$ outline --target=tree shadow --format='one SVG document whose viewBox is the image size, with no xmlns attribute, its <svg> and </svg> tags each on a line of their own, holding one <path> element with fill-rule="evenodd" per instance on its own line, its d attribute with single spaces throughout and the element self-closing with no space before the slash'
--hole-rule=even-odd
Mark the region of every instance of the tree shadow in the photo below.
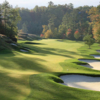
<svg viewBox="0 0 100 100">
<path fill-rule="evenodd" d="M 3 49 L 5 50 L 0 50 L 0 55 L 9 55 L 14 56 L 15 54 L 14 55 L 13 50 L 9 49 Z"/>
<path fill-rule="evenodd" d="M 46 45 L 42 43 L 30 42 L 25 42 L 25 44 L 32 44 L 36 45 L 34 44 L 39 45 Z"/>
<path fill-rule="evenodd" d="M 7 57 L 3 57 L 0 61 L 0 66 L 2 66 L 4 68 L 18 70 L 29 71 L 29 70 L 33 71 L 42 72 L 50 72 L 51 70 L 45 66 L 39 63 L 39 61 L 45 62 L 46 61 L 38 58 L 32 58 L 26 57 L 28 58 L 21 57 L 23 58 L 19 57 L 9 57 L 11 58 Z"/>
<path fill-rule="evenodd" d="M 26 77 L 16 78 L 18 79 L 8 76 L 9 75 L 5 73 L 1 73 L 0 71 L 0 91 L 1 89 L 0 94 L 0 100 L 18 100 L 19 98 L 17 97 L 21 97 L 20 96 L 25 98 L 26 96 L 26 92 L 22 91 L 23 90 L 29 88 L 29 86 L 26 81 Z M 24 87 L 23 89 L 21 88 Z"/>
<path fill-rule="evenodd" d="M 69 51 L 64 49 L 60 49 L 56 48 L 58 49 L 52 48 L 47 48 L 43 47 L 45 48 L 34 46 L 29 46 L 31 49 L 32 50 L 36 52 L 36 53 L 33 54 L 36 55 L 40 55 L 45 56 L 49 54 L 61 56 L 72 58 L 74 58 L 74 57 L 70 55 L 81 55 L 75 52 L 71 51 Z"/>
</svg>

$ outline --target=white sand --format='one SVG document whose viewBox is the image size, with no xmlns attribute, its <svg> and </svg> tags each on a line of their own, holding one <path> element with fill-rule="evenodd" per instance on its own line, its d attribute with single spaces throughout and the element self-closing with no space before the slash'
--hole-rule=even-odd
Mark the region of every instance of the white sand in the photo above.
<svg viewBox="0 0 100 100">
<path fill-rule="evenodd" d="M 18 45 L 14 43 L 10 43 L 10 45 L 17 46 L 18 46 Z"/>
<path fill-rule="evenodd" d="M 20 49 L 20 51 L 25 52 L 29 52 L 26 50 Z"/>
<path fill-rule="evenodd" d="M 93 77 L 81 75 L 66 75 L 59 77 L 65 82 L 63 84 L 68 86 L 71 87 L 79 88 L 84 89 L 91 90 L 100 91 L 100 77 Z"/>
<path fill-rule="evenodd" d="M 63 85 L 68 85 L 66 86 L 72 87 L 84 89 L 98 91 L 100 91 L 100 77 L 93 77 L 81 75 L 66 75 L 59 77 L 64 81 Z M 85 60 L 82 59 L 78 61 L 80 61 L 86 62 L 90 65 L 81 65 L 83 66 L 94 69 L 99 70 L 100 70 L 100 61 L 94 60 L 87 60 L 83 59 Z M 100 59 L 100 55 L 91 55 L 95 57 L 94 58 Z M 100 50 L 96 51 L 99 52 L 100 52 Z"/>
<path fill-rule="evenodd" d="M 100 50 L 96 50 L 96 51 L 100 53 Z"/>
<path fill-rule="evenodd" d="M 90 65 L 82 65 L 82 66 L 94 69 L 96 70 L 100 70 L 100 61 L 94 60 L 87 60 L 83 59 L 85 60 L 82 59 L 78 61 L 80 61 L 86 62 Z"/>
<path fill-rule="evenodd" d="M 100 59 L 100 55 L 91 55 L 95 57 L 93 58 Z"/>
</svg>

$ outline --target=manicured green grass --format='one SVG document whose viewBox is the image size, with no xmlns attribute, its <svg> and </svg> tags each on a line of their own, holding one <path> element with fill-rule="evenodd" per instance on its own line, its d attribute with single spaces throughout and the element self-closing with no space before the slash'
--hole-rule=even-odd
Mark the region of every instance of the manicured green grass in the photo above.
<svg viewBox="0 0 100 100">
<path fill-rule="evenodd" d="M 58 74 L 55 74 L 51 73 L 54 75 L 48 74 L 32 75 L 30 78 L 31 93 L 30 94 L 25 100 L 99 100 L 100 98 L 100 92 L 86 90 L 74 88 L 69 87 L 59 84 L 59 83 L 63 82 L 57 77 L 55 76 Z"/>
<path fill-rule="evenodd" d="M 27 41 L 19 41 L 19 43 L 23 46 L 30 48 L 30 52 L 28 53 L 23 53 L 15 51 L 9 52 L 5 54 L 5 52 L 1 53 L 0 56 L 0 80 L 1 78 L 0 85 L 0 95 L 0 100 L 99 100 L 100 96 L 100 92 L 85 90 L 72 88 L 65 86 L 62 85 L 56 82 L 62 82 L 62 81 L 59 77 L 60 75 L 65 74 L 70 74 L 74 73 L 81 74 L 100 75 L 100 72 L 96 70 L 93 70 L 76 64 L 84 64 L 76 59 L 83 58 L 88 58 L 88 59 L 92 58 L 95 59 L 89 54 L 100 54 L 95 51 L 96 50 L 100 49 L 99 45 L 98 44 L 94 44 L 91 48 L 92 49 L 88 49 L 88 46 L 84 45 L 84 43 L 80 41 L 79 42 L 67 40 L 61 40 L 59 41 L 55 39 L 43 39 L 45 40 Z M 27 44 L 25 43 L 28 42 Z"/>
</svg>

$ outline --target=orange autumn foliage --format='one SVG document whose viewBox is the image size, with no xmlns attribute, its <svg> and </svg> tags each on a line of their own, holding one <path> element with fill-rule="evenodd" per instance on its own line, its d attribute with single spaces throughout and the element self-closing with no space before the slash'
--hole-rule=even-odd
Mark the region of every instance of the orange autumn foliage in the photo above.
<svg viewBox="0 0 100 100">
<path fill-rule="evenodd" d="M 66 35 L 69 39 L 72 32 L 71 28 L 70 30 L 69 28 L 66 34 Z"/>
<path fill-rule="evenodd" d="M 74 34 L 78 34 L 79 32 L 77 29 Z"/>
<path fill-rule="evenodd" d="M 40 37 L 44 37 L 43 33 L 42 35 L 41 33 Z"/>
<path fill-rule="evenodd" d="M 76 30 L 74 34 L 74 36 L 77 40 L 80 36 L 79 30 Z"/>
<path fill-rule="evenodd" d="M 92 25 L 93 29 L 93 33 L 94 37 L 93 35 L 94 39 L 96 39 L 97 41 L 98 37 L 98 33 L 97 35 L 99 28 L 100 30 L 100 13 L 98 8 L 97 7 L 93 7 L 87 12 L 89 15 L 88 19 L 89 17 L 91 21 L 90 24 L 91 25 Z"/>
</svg>

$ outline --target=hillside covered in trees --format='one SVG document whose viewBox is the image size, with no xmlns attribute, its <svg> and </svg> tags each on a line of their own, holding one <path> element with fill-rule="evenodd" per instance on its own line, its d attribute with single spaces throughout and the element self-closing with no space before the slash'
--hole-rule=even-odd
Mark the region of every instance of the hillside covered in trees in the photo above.
<svg viewBox="0 0 100 100">
<path fill-rule="evenodd" d="M 56 5 L 52 2 L 50 0 L 47 7 L 45 6 L 40 7 L 38 6 L 34 6 L 36 7 L 30 10 L 30 9 L 23 8 L 19 8 L 19 12 L 22 19 L 18 24 L 18 28 L 19 30 L 23 30 L 24 32 L 38 35 L 45 38 L 58 38 L 65 39 L 63 38 L 73 39 L 77 39 L 82 40 L 85 34 L 89 32 L 91 35 L 92 33 L 92 25 L 88 24 L 91 22 L 89 16 L 88 18 L 89 14 L 87 12 L 92 8 L 94 7 L 92 6 L 81 6 L 77 8 L 74 8 L 72 3 L 63 5 Z"/>
<path fill-rule="evenodd" d="M 16 42 L 17 42 L 17 36 L 18 30 L 17 23 L 21 18 L 19 14 L 19 10 L 17 8 L 13 8 L 12 5 L 10 5 L 8 1 L 4 1 L 1 5 L 0 3 L 0 50 L 6 48 L 12 49 L 10 48 L 12 48 L 11 43 Z"/>
<path fill-rule="evenodd" d="M 13 8 L 12 5 L 10 5 L 8 1 L 4 1 L 1 5 L 0 3 L 0 33 L 5 35 L 9 37 L 9 38 L 16 37 L 18 32 L 17 22 L 22 19 L 21 18 L 20 16 L 17 8 Z"/>
<path fill-rule="evenodd" d="M 63 5 L 56 5 L 51 1 L 49 2 L 47 7 L 45 6 L 40 6 L 42 7 L 36 6 L 32 9 L 22 8 L 16 6 L 14 9 L 12 6 L 8 3 L 10 2 L 5 1 L 4 3 L 0 5 L 0 34 L 3 34 L 12 39 L 12 38 L 16 38 L 19 36 L 17 35 L 22 36 L 26 39 L 32 37 L 36 36 L 44 38 L 49 38 L 68 39 L 75 40 L 75 39 L 79 40 L 83 40 L 84 36 L 87 34 L 91 34 L 93 38 L 95 38 L 97 42 L 100 42 L 99 34 L 100 32 L 99 24 L 100 22 L 100 10 L 99 12 L 100 6 L 98 5 L 97 7 L 89 6 L 82 6 L 75 8 L 74 9 L 74 5 L 72 3 Z"/>
</svg>

